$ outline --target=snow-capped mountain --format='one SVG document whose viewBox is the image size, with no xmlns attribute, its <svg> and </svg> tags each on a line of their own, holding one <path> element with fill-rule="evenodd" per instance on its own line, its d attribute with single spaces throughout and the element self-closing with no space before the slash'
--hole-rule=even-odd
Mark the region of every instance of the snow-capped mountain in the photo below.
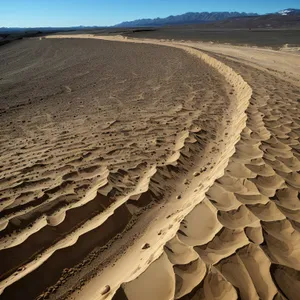
<svg viewBox="0 0 300 300">
<path fill-rule="evenodd" d="M 300 14 L 300 9 L 296 9 L 288 8 L 289 9 L 285 9 L 277 12 L 277 14 L 284 15 L 293 15 Z"/>
</svg>

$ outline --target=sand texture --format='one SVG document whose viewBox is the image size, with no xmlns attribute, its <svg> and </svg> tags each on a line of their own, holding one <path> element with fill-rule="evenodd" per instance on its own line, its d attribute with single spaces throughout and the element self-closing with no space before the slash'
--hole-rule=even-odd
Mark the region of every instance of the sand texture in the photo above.
<svg viewBox="0 0 300 300">
<path fill-rule="evenodd" d="M 300 99 L 299 54 L 255 48 L 232 47 L 202 43 L 130 39 L 84 35 L 57 36 L 24 40 L 0 47 L 0 108 L 1 130 L 0 197 L 0 299 L 105 299 L 124 300 L 273 299 L 298 299 L 300 290 Z"/>
</svg>

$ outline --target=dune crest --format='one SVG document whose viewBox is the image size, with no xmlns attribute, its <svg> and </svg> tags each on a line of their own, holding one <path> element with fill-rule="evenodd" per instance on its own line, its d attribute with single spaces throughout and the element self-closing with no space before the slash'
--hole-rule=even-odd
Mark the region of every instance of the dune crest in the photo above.
<svg viewBox="0 0 300 300">
<path fill-rule="evenodd" d="M 207 164 L 205 164 L 205 155 L 199 155 L 203 150 L 197 144 L 200 140 L 195 135 L 195 142 L 189 145 L 188 141 L 181 151 L 181 156 L 177 162 L 177 167 L 186 169 L 184 184 L 183 189 L 178 185 L 179 192 L 175 192 L 175 194 L 180 194 L 180 204 L 185 210 L 176 212 L 172 199 L 174 195 L 173 193 L 169 199 L 167 198 L 165 206 L 169 202 L 172 206 L 170 215 L 164 225 L 165 226 L 169 225 L 167 233 L 162 236 L 156 237 L 149 237 L 151 248 L 151 256 L 146 263 L 148 264 L 155 260 L 162 253 L 164 245 L 168 240 L 169 236 L 174 236 L 176 229 L 180 231 L 179 238 L 186 243 L 185 236 L 188 240 L 188 234 L 181 234 L 185 231 L 181 227 L 180 223 L 185 215 L 205 199 L 205 193 L 215 180 L 222 175 L 230 157 L 234 152 L 234 147 L 240 138 L 240 134 L 246 125 L 246 118 L 245 111 L 249 103 L 252 91 L 248 84 L 244 81 L 242 77 L 236 73 L 229 67 L 217 60 L 200 51 L 179 45 L 181 46 L 176 46 L 199 58 L 222 74 L 230 87 L 231 103 L 229 109 L 225 114 L 223 122 L 224 128 L 216 132 L 214 143 L 218 148 L 211 145 L 207 147 L 204 151 L 208 157 Z M 181 289 L 176 288 L 176 298 L 183 296 L 191 291 L 195 286 L 201 282 L 206 273 L 205 260 L 199 259 L 188 263 L 199 266 L 195 269 L 202 273 L 202 279 L 196 273 L 186 277 L 179 267 L 175 274 L 180 281 Z M 86 297 L 85 290 L 89 293 L 93 293 L 97 294 L 97 289 L 101 284 L 102 280 L 106 278 L 114 278 L 111 268 L 108 275 L 103 271 L 90 283 L 91 287 L 87 283 L 87 289 L 84 288 L 77 297 L 82 298 Z M 124 277 L 129 276 L 136 276 L 144 270 L 145 266 L 140 263 L 138 267 L 138 273 L 134 271 L 134 275 L 124 275 Z M 171 174 L 163 176 L 170 179 L 166 186 L 170 186 L 175 182 L 171 172 L 166 172 Z M 222 227 L 221 223 L 216 220 L 218 224 L 211 235 L 211 239 Z M 126 257 L 119 259 L 125 261 L 118 266 L 118 260 L 116 263 L 116 270 L 130 258 Z M 233 251 L 237 250 L 233 246 L 232 250 L 225 250 L 224 257 L 228 256 L 228 251 Z M 137 247 L 131 250 L 137 257 Z M 146 239 L 147 232 L 144 232 L 143 239 Z M 182 172 L 178 172 L 178 181 Z M 248 239 L 246 238 L 242 245 L 247 243 Z M 114 285 L 110 284 L 112 291 L 114 290 Z M 204 243 L 210 237 L 205 237 Z M 193 282 L 194 274 L 197 279 Z M 164 210 L 168 211 L 168 207 L 164 207 Z M 127 285 L 125 283 L 125 294 Z M 155 250 L 153 245 L 153 241 L 155 244 Z M 174 265 L 175 270 L 178 268 Z"/>
</svg>

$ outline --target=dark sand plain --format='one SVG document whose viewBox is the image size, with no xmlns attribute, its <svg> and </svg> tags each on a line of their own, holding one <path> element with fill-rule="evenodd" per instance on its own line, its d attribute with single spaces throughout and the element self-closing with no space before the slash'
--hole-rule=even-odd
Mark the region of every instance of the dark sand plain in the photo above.
<svg viewBox="0 0 300 300">
<path fill-rule="evenodd" d="M 106 35 L 111 35 L 120 34 L 129 38 L 152 39 L 164 39 L 180 41 L 182 40 L 189 41 L 198 41 L 218 43 L 227 43 L 235 45 L 241 45 L 273 48 L 274 49 L 278 49 L 287 44 L 291 46 L 300 47 L 300 29 L 255 29 L 249 30 L 249 28 L 243 28 L 239 29 L 233 28 L 224 28 L 206 29 L 196 25 L 185 26 L 173 26 L 158 28 L 125 28 L 109 29 L 97 31 L 92 31 L 93 34 Z"/>
</svg>

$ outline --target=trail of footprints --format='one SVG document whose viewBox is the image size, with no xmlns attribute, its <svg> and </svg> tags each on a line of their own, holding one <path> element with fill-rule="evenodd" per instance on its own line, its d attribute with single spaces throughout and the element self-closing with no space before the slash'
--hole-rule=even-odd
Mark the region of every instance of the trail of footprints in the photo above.
<svg viewBox="0 0 300 300">
<path fill-rule="evenodd" d="M 299 299 L 300 283 L 300 118 L 300 94 L 298 89 L 291 84 L 256 69 L 226 60 L 225 63 L 240 72 L 253 89 L 253 94 L 246 112 L 248 117 L 246 126 L 242 132 L 240 141 L 236 145 L 236 150 L 225 170 L 225 174 L 215 182 L 206 194 L 206 198 L 182 221 L 180 229 L 175 237 L 166 244 L 164 254 L 140 276 L 135 280 L 122 286 L 129 300 L 142 296 L 146 299 L 151 299 L 151 290 L 158 290 L 159 299 L 199 300 L 204 299 L 292 299 Z M 145 286 L 145 291 L 135 296 L 134 292 L 138 285 Z M 161 275 L 155 277 L 150 275 L 154 270 Z"/>
</svg>

